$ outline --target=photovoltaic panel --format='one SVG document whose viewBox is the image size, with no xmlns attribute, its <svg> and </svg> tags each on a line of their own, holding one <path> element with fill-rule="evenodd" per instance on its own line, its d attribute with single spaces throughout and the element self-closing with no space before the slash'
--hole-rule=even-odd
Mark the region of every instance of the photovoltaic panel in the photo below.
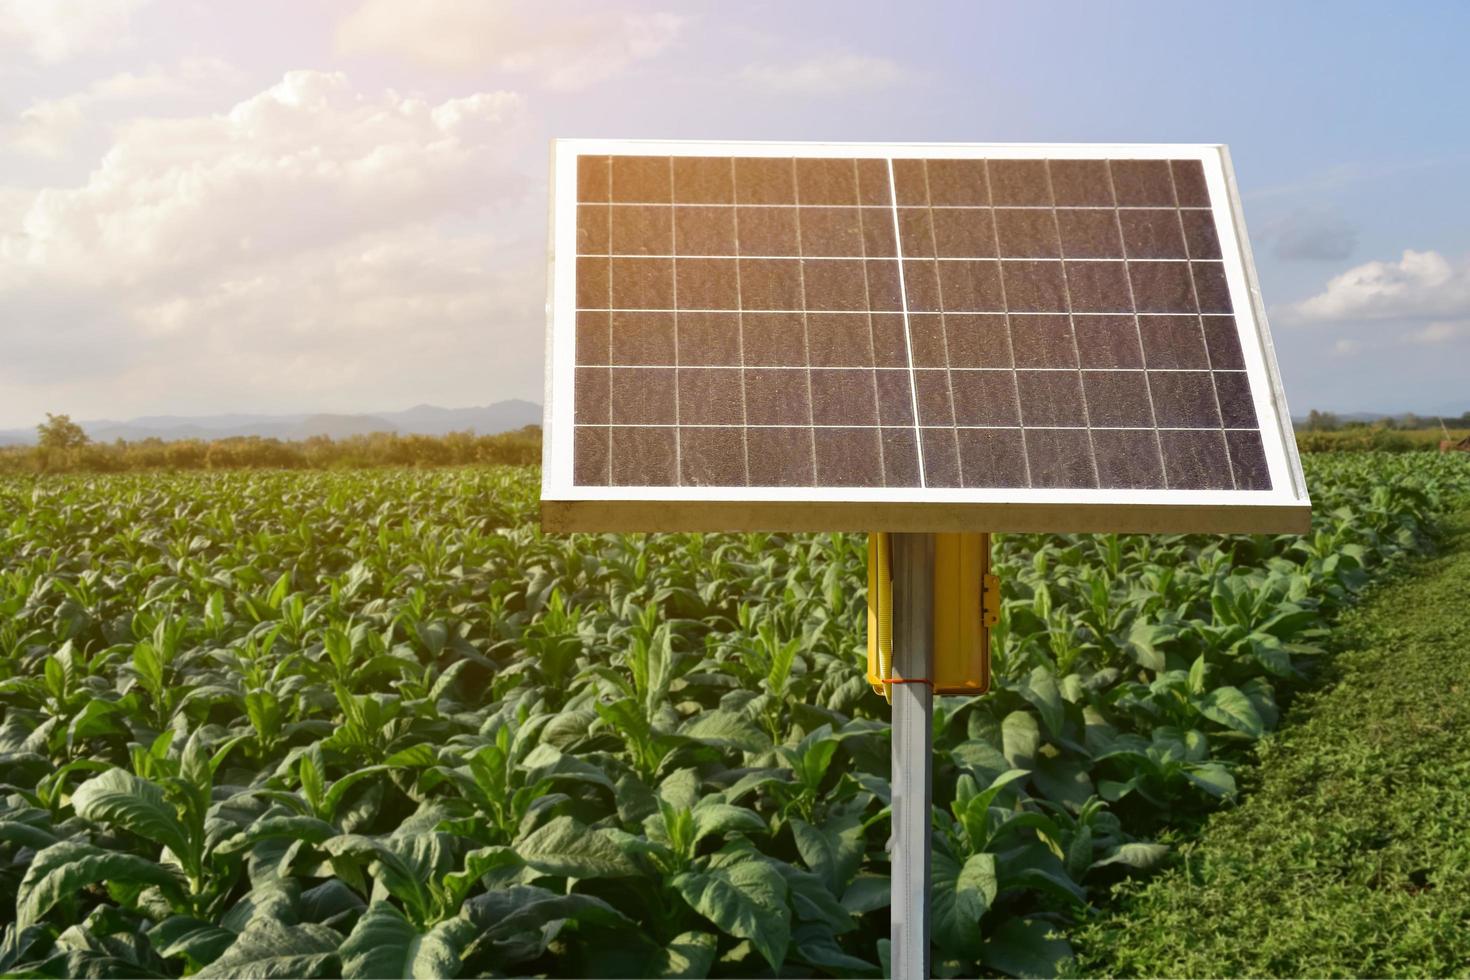
<svg viewBox="0 0 1470 980">
<path fill-rule="evenodd" d="M 1223 147 L 1194 147 L 618 143 L 561 140 L 556 146 L 544 512 L 548 526 L 561 528 L 1192 529 L 1288 530 L 1301 527 L 1309 512 L 1263 319 L 1249 284 L 1253 280 Z"/>
</svg>

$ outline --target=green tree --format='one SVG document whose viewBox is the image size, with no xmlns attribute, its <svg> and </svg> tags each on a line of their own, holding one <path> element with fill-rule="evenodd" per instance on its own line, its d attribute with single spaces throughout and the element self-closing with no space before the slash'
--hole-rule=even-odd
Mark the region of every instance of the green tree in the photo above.
<svg viewBox="0 0 1470 980">
<path fill-rule="evenodd" d="M 37 426 L 38 440 L 37 457 L 42 471 L 70 468 L 75 465 L 82 449 L 90 440 L 81 426 L 71 420 L 69 414 L 55 415 L 48 412 L 46 422 Z"/>
<path fill-rule="evenodd" d="M 80 425 L 72 421 L 68 414 L 54 415 L 48 412 L 46 422 L 37 426 L 40 448 L 51 451 L 71 452 L 87 444 L 90 440 Z"/>
<path fill-rule="evenodd" d="M 1305 428 L 1309 431 L 1334 431 L 1341 427 L 1338 416 L 1334 413 L 1315 410 L 1309 412 Z"/>
</svg>

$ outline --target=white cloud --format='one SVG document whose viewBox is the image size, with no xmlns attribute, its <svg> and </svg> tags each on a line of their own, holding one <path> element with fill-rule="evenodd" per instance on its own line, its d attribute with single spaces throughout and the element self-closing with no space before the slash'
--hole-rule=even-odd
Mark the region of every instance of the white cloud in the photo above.
<svg viewBox="0 0 1470 980">
<path fill-rule="evenodd" d="M 835 52 L 789 62 L 770 62 L 747 65 L 740 72 L 741 79 L 759 89 L 778 94 L 809 96 L 832 96 L 883 89 L 906 83 L 912 79 L 911 72 L 889 58 L 848 52 Z"/>
<path fill-rule="evenodd" d="M 49 65 L 90 52 L 115 48 L 130 41 L 130 23 L 134 14 L 152 0 L 0 0 L 0 51 L 19 48 L 36 60 Z"/>
<path fill-rule="evenodd" d="M 634 64 L 660 55 L 675 42 L 687 18 L 668 12 L 626 13 L 603 7 L 571 13 L 563 4 L 514 5 L 486 0 L 366 0 L 339 24 L 336 40 L 339 53 L 354 55 L 388 55 L 431 68 L 462 73 L 490 68 L 529 76 L 556 90 L 576 90 L 618 74 Z"/>
<path fill-rule="evenodd" d="M 20 233 L 0 234 L 0 260 L 30 268 L 69 269 L 85 281 L 220 270 L 351 235 L 433 218 L 486 203 L 486 184 L 503 171 L 501 142 L 521 103 L 513 93 L 484 93 L 435 105 L 390 93 L 371 98 L 355 91 L 342 74 L 295 71 L 273 87 L 217 115 L 135 121 L 120 128 L 117 139 L 82 187 L 42 189 L 27 210 Z"/>
<path fill-rule="evenodd" d="M 161 106 L 171 103 L 191 103 L 217 94 L 225 87 L 241 83 L 244 75 L 223 61 L 211 58 L 191 58 L 171 67 L 155 65 L 98 80 L 80 91 L 56 98 L 37 101 L 21 112 L 16 122 L 2 131 L 12 147 L 40 157 L 57 157 L 73 146 L 77 135 L 96 120 L 100 110 L 146 101 L 151 114 L 158 115 Z"/>
<path fill-rule="evenodd" d="M 1442 321 L 1431 323 L 1411 333 L 1408 338 L 1414 343 L 1424 345 L 1439 345 L 1470 337 L 1470 320 L 1456 322 Z"/>
<path fill-rule="evenodd" d="M 509 168 L 523 107 L 514 92 L 483 92 L 434 104 L 396 93 L 361 93 L 343 75 L 300 71 L 222 113 L 134 122 L 118 129 L 113 144 L 82 184 L 29 191 L 0 187 L 0 209 L 17 219 L 0 229 L 0 414 L 35 414 L 38 404 L 67 405 L 55 410 L 106 416 L 157 409 L 320 405 L 347 410 L 423 400 L 425 390 L 449 402 L 497 398 L 497 379 L 537 377 L 541 350 L 539 262 L 523 258 L 536 252 L 499 229 L 520 223 L 530 187 Z"/>
<path fill-rule="evenodd" d="M 1395 319 L 1455 318 L 1470 316 L 1470 260 L 1452 261 L 1435 251 L 1406 250 L 1399 261 L 1373 261 L 1355 267 L 1329 280 L 1322 292 L 1287 308 L 1287 317 L 1298 322 L 1322 322 Z"/>
</svg>

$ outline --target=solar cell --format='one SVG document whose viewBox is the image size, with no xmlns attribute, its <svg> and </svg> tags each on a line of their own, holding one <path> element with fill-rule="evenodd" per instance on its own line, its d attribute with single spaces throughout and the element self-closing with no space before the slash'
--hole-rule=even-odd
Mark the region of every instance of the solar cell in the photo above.
<svg viewBox="0 0 1470 980">
<path fill-rule="evenodd" d="M 548 524 L 566 527 L 899 527 L 934 530 L 967 527 L 1044 529 L 1085 507 L 1098 529 L 1191 528 L 1207 509 L 1244 530 L 1299 526 L 1308 508 L 1263 319 L 1246 286 L 1252 276 L 1222 147 L 654 144 L 560 141 L 555 150 L 556 197 L 544 500 Z"/>
</svg>

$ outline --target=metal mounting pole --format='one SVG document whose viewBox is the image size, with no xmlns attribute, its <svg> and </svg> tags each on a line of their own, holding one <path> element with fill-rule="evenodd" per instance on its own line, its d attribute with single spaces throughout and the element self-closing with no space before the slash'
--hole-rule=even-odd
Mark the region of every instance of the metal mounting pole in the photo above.
<svg viewBox="0 0 1470 980">
<path fill-rule="evenodd" d="M 930 910 L 932 683 L 894 683 L 892 691 L 891 963 L 894 980 L 926 980 L 930 975 Z M 934 535 L 921 533 L 894 533 L 892 537 L 893 611 L 893 679 L 933 679 Z"/>
</svg>

